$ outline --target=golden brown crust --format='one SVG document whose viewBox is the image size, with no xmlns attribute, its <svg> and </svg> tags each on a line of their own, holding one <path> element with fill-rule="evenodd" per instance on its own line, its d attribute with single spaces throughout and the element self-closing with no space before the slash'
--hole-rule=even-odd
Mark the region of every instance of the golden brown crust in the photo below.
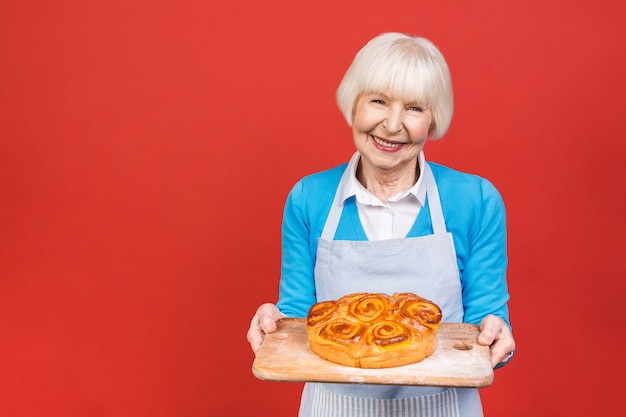
<svg viewBox="0 0 626 417">
<path fill-rule="evenodd" d="M 358 293 L 347 295 L 337 300 L 321 302 L 313 305 L 309 311 L 306 322 L 307 333 L 311 350 L 324 359 L 344 365 L 363 368 L 385 368 L 406 365 L 418 362 L 433 354 L 436 348 L 436 335 L 442 317 L 440 308 L 434 303 L 412 293 L 401 293 L 390 296 L 378 293 Z"/>
</svg>

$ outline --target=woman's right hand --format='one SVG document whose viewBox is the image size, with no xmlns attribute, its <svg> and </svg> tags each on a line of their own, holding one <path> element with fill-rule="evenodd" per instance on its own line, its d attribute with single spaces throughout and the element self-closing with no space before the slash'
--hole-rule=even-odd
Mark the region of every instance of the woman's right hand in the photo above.
<svg viewBox="0 0 626 417">
<path fill-rule="evenodd" d="M 266 335 L 275 331 L 277 327 L 276 322 L 281 318 L 285 317 L 278 309 L 276 305 L 271 303 L 265 303 L 259 307 L 251 320 L 250 327 L 247 333 L 247 338 L 253 351 L 256 355 Z"/>
</svg>

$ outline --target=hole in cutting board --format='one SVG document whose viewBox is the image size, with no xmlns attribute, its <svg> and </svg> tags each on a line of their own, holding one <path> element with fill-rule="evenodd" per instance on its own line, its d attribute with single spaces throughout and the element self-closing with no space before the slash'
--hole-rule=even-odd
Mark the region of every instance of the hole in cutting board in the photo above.
<svg viewBox="0 0 626 417">
<path fill-rule="evenodd" d="M 458 342 L 454 344 L 453 347 L 458 350 L 465 351 L 471 350 L 473 348 L 472 345 L 468 344 L 464 342 Z"/>
</svg>

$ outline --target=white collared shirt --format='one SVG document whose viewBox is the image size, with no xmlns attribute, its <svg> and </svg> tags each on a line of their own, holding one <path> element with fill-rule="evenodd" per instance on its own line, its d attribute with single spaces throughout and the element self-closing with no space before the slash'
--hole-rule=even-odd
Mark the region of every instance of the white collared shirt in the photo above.
<svg viewBox="0 0 626 417">
<path fill-rule="evenodd" d="M 425 205 L 426 189 L 422 174 L 414 186 L 407 190 L 394 195 L 386 202 L 382 202 L 362 185 L 356 178 L 356 171 L 361 155 L 356 151 L 349 163 L 347 169 L 350 174 L 343 190 L 342 202 L 350 197 L 355 196 L 360 221 L 369 240 L 380 240 L 406 237 L 414 223 L 420 210 Z M 424 152 L 419 152 L 418 161 L 421 173 L 425 162 Z"/>
</svg>

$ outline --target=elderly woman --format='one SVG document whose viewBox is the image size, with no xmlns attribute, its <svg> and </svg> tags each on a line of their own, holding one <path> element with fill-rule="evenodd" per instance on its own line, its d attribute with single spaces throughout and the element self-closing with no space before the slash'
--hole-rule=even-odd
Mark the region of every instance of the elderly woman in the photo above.
<svg viewBox="0 0 626 417">
<path fill-rule="evenodd" d="M 305 317 L 314 303 L 358 292 L 393 293 L 412 292 L 435 302 L 441 307 L 444 321 L 480 324 L 479 342 L 490 346 L 492 366 L 500 367 L 510 359 L 515 346 L 508 317 L 508 302 L 505 210 L 501 195 L 488 180 L 426 161 L 423 150 L 426 141 L 443 137 L 450 123 L 453 110 L 453 94 L 448 66 L 440 51 L 428 40 L 397 33 L 386 33 L 374 38 L 359 51 L 337 90 L 338 104 L 352 130 L 356 151 L 348 163 L 302 178 L 290 191 L 285 205 L 282 232 L 282 262 L 279 299 L 276 305 L 268 303 L 261 305 L 252 319 L 247 336 L 253 351 L 257 352 L 266 334 L 275 331 L 277 319 L 284 317 Z M 302 394 L 299 416 L 483 416 L 478 389 L 324 383 L 307 383 Z"/>
</svg>

